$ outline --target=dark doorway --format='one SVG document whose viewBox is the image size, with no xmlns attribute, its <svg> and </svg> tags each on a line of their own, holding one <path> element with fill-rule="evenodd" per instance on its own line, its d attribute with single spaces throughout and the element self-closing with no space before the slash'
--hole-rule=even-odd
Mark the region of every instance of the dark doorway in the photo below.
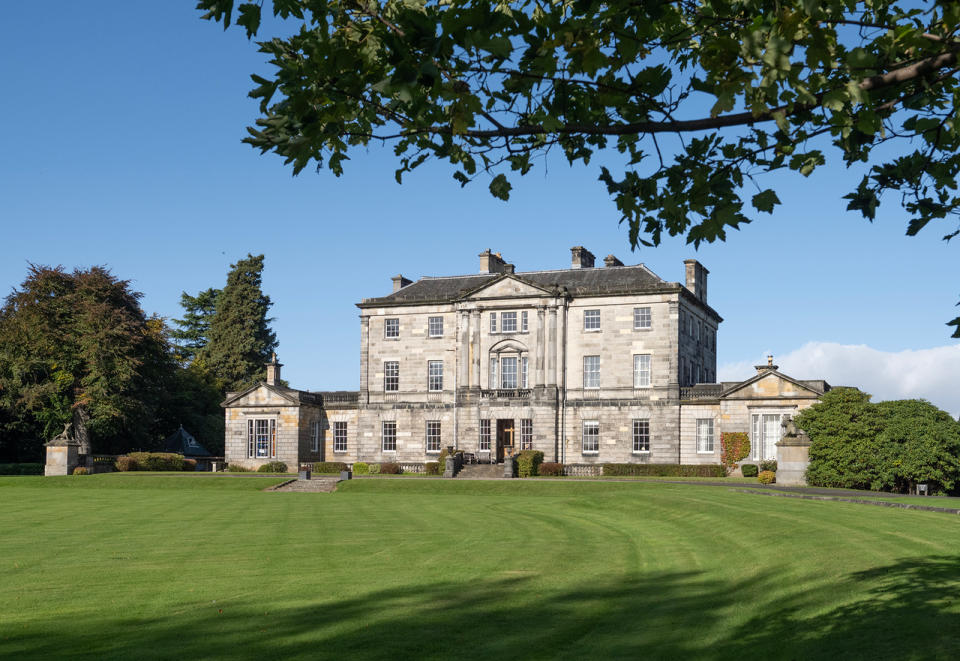
<svg viewBox="0 0 960 661">
<path fill-rule="evenodd" d="M 497 463 L 503 463 L 505 456 L 512 456 L 514 451 L 514 419 L 497 419 Z"/>
</svg>

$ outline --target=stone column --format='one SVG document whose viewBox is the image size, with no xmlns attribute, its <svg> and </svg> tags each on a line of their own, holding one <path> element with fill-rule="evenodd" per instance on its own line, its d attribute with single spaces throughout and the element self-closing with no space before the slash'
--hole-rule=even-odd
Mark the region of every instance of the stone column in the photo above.
<svg viewBox="0 0 960 661">
<path fill-rule="evenodd" d="M 471 312 L 470 333 L 471 338 L 470 345 L 470 362 L 472 371 L 469 382 L 471 387 L 476 390 L 480 389 L 481 342 L 480 337 L 481 317 L 480 310 L 474 310 Z"/>
<path fill-rule="evenodd" d="M 547 367 L 546 386 L 557 386 L 557 307 L 551 307 L 548 316 L 546 353 Z"/>
<path fill-rule="evenodd" d="M 360 403 L 369 403 L 368 381 L 369 361 L 369 317 L 361 314 L 361 343 L 360 366 Z"/>
<path fill-rule="evenodd" d="M 546 340 L 545 328 L 546 310 L 542 306 L 537 308 L 536 350 L 534 368 L 534 384 L 539 387 L 545 385 L 545 338 Z"/>
<path fill-rule="evenodd" d="M 457 350 L 459 363 L 458 384 L 458 388 L 464 388 L 470 386 L 470 313 L 464 310 L 457 311 L 459 326 L 459 334 Z"/>
</svg>

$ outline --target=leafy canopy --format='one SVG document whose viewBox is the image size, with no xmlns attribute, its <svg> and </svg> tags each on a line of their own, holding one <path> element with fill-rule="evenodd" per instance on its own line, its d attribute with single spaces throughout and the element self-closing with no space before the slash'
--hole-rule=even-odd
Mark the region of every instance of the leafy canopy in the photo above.
<svg viewBox="0 0 960 661">
<path fill-rule="evenodd" d="M 206 346 L 210 325 L 216 309 L 216 300 L 221 290 L 213 288 L 209 288 L 193 296 L 182 291 L 181 298 L 181 305 L 184 309 L 183 319 L 172 319 L 179 328 L 170 330 L 170 337 L 176 342 L 182 356 L 185 361 L 191 360 Z"/>
<path fill-rule="evenodd" d="M 861 181 L 847 196 L 847 208 L 873 220 L 884 197 L 896 197 L 911 218 L 906 233 L 912 235 L 933 222 L 948 239 L 957 235 L 960 126 L 956 123 L 960 4 L 954 0 L 683 0 L 276 0 L 270 1 L 199 0 L 205 19 L 242 26 L 250 39 L 260 33 L 263 5 L 298 27 L 294 34 L 257 42 L 275 69 L 272 77 L 252 76 L 261 114 L 245 141 L 262 151 L 280 154 L 296 173 L 312 163 L 340 174 L 351 151 L 373 142 L 391 143 L 399 160 L 396 179 L 432 158 L 448 161 L 463 186 L 481 174 L 489 175 L 490 193 L 506 201 L 512 188 L 511 177 L 529 173 L 537 157 L 558 149 L 572 164 L 603 155 L 600 178 L 629 228 L 631 246 L 659 244 L 664 234 L 685 236 L 693 245 L 724 239 L 727 232 L 781 204 L 775 189 L 763 188 L 760 175 L 783 169 L 807 176 L 833 159 L 849 166 L 866 163 Z M 623 157 L 598 151 L 614 147 Z M 960 338 L 960 317 L 951 322 Z"/>
</svg>

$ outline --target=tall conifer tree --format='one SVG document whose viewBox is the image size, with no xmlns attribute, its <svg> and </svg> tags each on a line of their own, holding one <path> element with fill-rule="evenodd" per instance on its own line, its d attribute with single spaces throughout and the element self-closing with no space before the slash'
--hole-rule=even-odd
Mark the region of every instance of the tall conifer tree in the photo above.
<svg viewBox="0 0 960 661">
<path fill-rule="evenodd" d="M 197 356 L 216 377 L 222 388 L 228 391 L 240 390 L 265 378 L 265 364 L 277 346 L 276 334 L 268 326 L 272 320 L 266 317 L 272 302 L 261 290 L 261 279 L 264 261 L 264 255 L 255 256 L 248 254 L 247 258 L 240 260 L 231 266 L 226 285 L 217 297 L 216 311 L 210 323 L 207 343 Z"/>
<path fill-rule="evenodd" d="M 185 311 L 182 319 L 175 319 L 171 320 L 180 328 L 170 330 L 170 337 L 176 342 L 182 357 L 185 361 L 193 360 L 197 353 L 205 347 L 207 343 L 211 321 L 216 311 L 216 301 L 221 290 L 214 288 L 209 288 L 193 296 L 182 291 L 181 304 Z"/>
</svg>

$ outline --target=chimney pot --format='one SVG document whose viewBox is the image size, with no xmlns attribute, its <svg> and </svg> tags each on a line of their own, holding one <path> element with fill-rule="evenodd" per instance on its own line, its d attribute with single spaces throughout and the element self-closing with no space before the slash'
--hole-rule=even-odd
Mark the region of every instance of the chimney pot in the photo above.
<svg viewBox="0 0 960 661">
<path fill-rule="evenodd" d="M 282 364 L 279 363 L 275 352 L 272 352 L 271 359 L 266 365 L 266 381 L 267 385 L 276 386 L 281 377 L 280 376 Z"/>
<path fill-rule="evenodd" d="M 412 281 L 406 278 L 400 274 L 392 278 L 393 286 L 393 293 L 395 293 L 404 287 L 412 284 Z"/>
<path fill-rule="evenodd" d="M 507 264 L 503 259 L 500 253 L 493 253 L 489 249 L 479 254 L 480 260 L 480 273 L 513 273 L 514 265 Z"/>
<path fill-rule="evenodd" d="M 582 246 L 575 246 L 571 248 L 571 269 L 594 268 L 595 256 L 588 250 Z"/>
<path fill-rule="evenodd" d="M 699 299 L 702 303 L 707 303 L 707 276 L 709 272 L 706 268 L 695 259 L 684 260 L 685 268 L 685 287 Z"/>
<path fill-rule="evenodd" d="M 609 268 L 613 267 L 624 266 L 624 264 L 617 258 L 611 254 L 604 258 L 604 263 L 605 267 Z"/>
</svg>

